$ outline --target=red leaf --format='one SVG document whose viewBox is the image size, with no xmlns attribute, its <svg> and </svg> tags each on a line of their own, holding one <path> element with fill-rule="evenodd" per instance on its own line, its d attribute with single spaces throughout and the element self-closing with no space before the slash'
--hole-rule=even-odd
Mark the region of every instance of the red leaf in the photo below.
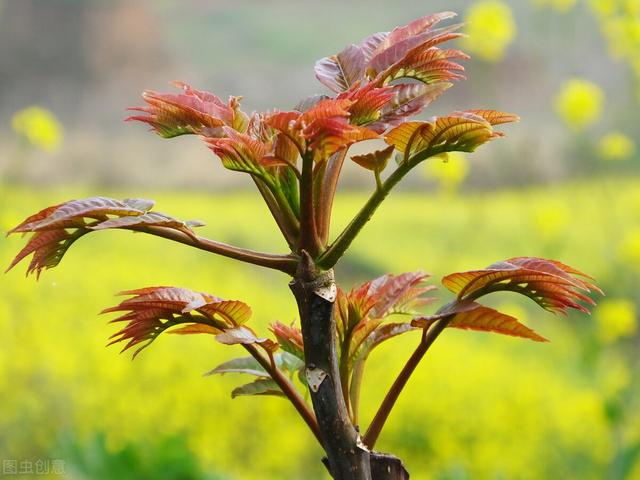
<svg viewBox="0 0 640 480">
<path fill-rule="evenodd" d="M 80 200 L 72 200 L 43 210 L 29 217 L 20 224 L 8 232 L 8 234 L 19 232 L 31 232 L 64 228 L 80 227 L 85 225 L 85 217 L 93 219 L 106 219 L 108 215 L 126 216 L 130 215 L 134 216 L 141 215 L 154 206 L 152 201 L 137 199 L 126 199 L 122 201 L 103 197 L 94 197 Z M 147 210 L 142 210 L 143 205 Z"/>
<path fill-rule="evenodd" d="M 372 58 L 368 65 L 369 76 L 379 75 L 376 82 L 384 82 L 387 77 L 386 69 L 391 67 L 397 69 L 409 60 L 409 56 L 414 56 L 439 44 L 461 37 L 462 35 L 454 32 L 461 27 L 459 25 L 454 25 L 449 27 L 435 30 L 429 30 L 417 35 L 408 37 L 393 44 L 386 49 L 379 52 Z"/>
<path fill-rule="evenodd" d="M 299 328 L 286 325 L 279 322 L 276 322 L 270 325 L 270 329 L 274 334 L 281 348 L 285 351 L 301 359 L 304 359 L 304 348 L 302 334 Z"/>
<path fill-rule="evenodd" d="M 351 89 L 338 95 L 337 99 L 347 99 L 353 101 L 353 104 L 349 107 L 350 123 L 356 125 L 363 125 L 368 124 L 378 119 L 381 115 L 382 109 L 395 97 L 394 87 L 390 87 L 376 88 L 373 83 L 369 83 L 360 88 L 359 84 L 354 85 Z"/>
<path fill-rule="evenodd" d="M 179 325 L 183 326 L 169 333 L 190 334 L 203 333 L 219 335 L 232 330 L 242 329 L 249 331 L 246 327 L 237 326 L 246 321 L 251 312 L 247 304 L 237 301 L 227 301 L 211 295 L 193 291 L 185 288 L 158 286 L 125 291 L 120 294 L 133 296 L 113 307 L 105 309 L 102 313 L 119 312 L 127 312 L 110 322 L 128 322 L 124 327 L 113 335 L 110 344 L 127 341 L 123 351 L 137 345 L 141 345 L 135 353 L 134 357 L 151 343 L 164 331 Z"/>
<path fill-rule="evenodd" d="M 430 85 L 418 83 L 412 83 L 393 85 L 394 98 L 382 109 L 380 118 L 369 126 L 370 129 L 381 132 L 404 121 L 407 117 L 419 114 L 422 110 L 453 85 L 450 83 L 443 82 Z"/>
<path fill-rule="evenodd" d="M 151 91 L 145 91 L 142 98 L 147 102 L 147 107 L 135 107 L 128 109 L 144 113 L 127 118 L 128 121 L 133 120 L 149 124 L 159 135 L 169 138 L 185 134 L 200 134 L 215 137 L 222 135 L 221 127 L 228 126 L 242 132 L 246 130 L 248 118 L 239 108 L 239 97 L 230 97 L 227 105 L 216 96 L 207 92 L 199 91 L 184 83 L 178 82 L 174 84 L 183 90 L 183 94 L 162 94 Z"/>
<path fill-rule="evenodd" d="M 315 68 L 316 78 L 330 89 L 338 93 L 346 90 L 358 81 L 364 79 L 365 65 L 366 62 L 365 55 L 361 48 L 355 45 L 351 45 L 338 54 L 323 58 L 316 63 Z"/>
<path fill-rule="evenodd" d="M 27 270 L 27 274 L 34 273 L 39 277 L 43 270 L 57 266 L 68 249 L 77 239 L 93 230 L 112 228 L 130 228 L 136 226 L 161 226 L 178 230 L 193 236 L 192 226 L 199 226 L 199 222 L 183 222 L 164 215 L 148 211 L 153 205 L 153 201 L 142 199 L 126 199 L 122 201 L 103 197 L 94 197 L 86 199 L 73 200 L 47 208 L 27 218 L 7 234 L 34 232 L 27 244 L 18 254 L 6 270 L 8 271 L 28 255 L 33 254 L 32 260 Z"/>
<path fill-rule="evenodd" d="M 524 338 L 539 342 L 548 342 L 548 340 L 538 334 L 531 329 L 521 323 L 515 318 L 474 302 L 463 302 L 459 303 L 455 303 L 453 307 L 447 309 L 436 315 L 429 317 L 422 317 L 413 321 L 412 324 L 418 327 L 423 327 L 438 319 L 454 315 L 447 325 L 448 327 L 471 330 L 491 332 Z"/>
<path fill-rule="evenodd" d="M 111 219 L 88 228 L 92 230 L 101 230 L 115 228 L 121 228 L 139 226 L 157 226 L 175 229 L 180 231 L 192 237 L 196 236 L 191 227 L 204 225 L 200 222 L 196 222 L 192 221 L 184 222 L 157 212 L 151 212 L 137 216 L 130 216 Z"/>
<path fill-rule="evenodd" d="M 382 150 L 378 150 L 367 154 L 352 156 L 351 159 L 359 165 L 369 170 L 381 172 L 385 169 L 394 150 L 394 146 L 390 146 Z"/>
<path fill-rule="evenodd" d="M 578 277 L 587 277 L 582 273 L 560 262 L 532 257 L 518 257 L 490 265 L 485 269 L 456 273 L 443 277 L 443 285 L 453 292 L 457 294 L 459 299 L 468 299 L 473 300 L 493 291 L 513 291 L 528 296 L 542 307 L 550 311 L 564 314 L 569 307 L 588 313 L 587 308 L 579 302 L 593 305 L 594 301 L 580 291 L 588 293 L 592 291 L 603 293 L 595 285 Z"/>
</svg>

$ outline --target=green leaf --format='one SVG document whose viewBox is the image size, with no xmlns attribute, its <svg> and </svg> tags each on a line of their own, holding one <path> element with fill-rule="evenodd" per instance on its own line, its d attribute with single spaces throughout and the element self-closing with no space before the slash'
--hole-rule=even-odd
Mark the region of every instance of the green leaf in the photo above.
<svg viewBox="0 0 640 480">
<path fill-rule="evenodd" d="M 253 382 L 241 386 L 234 389 L 231 394 L 232 398 L 235 398 L 239 396 L 279 396 L 284 397 L 284 395 L 276 383 L 270 379 L 258 379 Z"/>
</svg>

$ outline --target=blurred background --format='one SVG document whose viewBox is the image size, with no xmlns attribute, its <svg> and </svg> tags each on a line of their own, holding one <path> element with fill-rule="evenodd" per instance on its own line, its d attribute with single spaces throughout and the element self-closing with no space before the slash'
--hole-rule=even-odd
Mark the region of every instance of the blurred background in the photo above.
<svg viewBox="0 0 640 480">
<path fill-rule="evenodd" d="M 455 86 L 425 112 L 424 118 L 458 109 L 491 108 L 518 113 L 523 121 L 504 129 L 508 136 L 469 155 L 452 155 L 449 162 L 427 162 L 379 209 L 337 272 L 345 288 L 383 273 L 424 269 L 432 273 L 434 285 L 448 272 L 483 267 L 497 260 L 521 255 L 557 258 L 595 276 L 606 293 L 589 319 L 580 314 L 558 319 L 509 294 L 495 298 L 495 306 L 522 319 L 552 342 L 544 345 L 472 332 L 446 332 L 413 378 L 381 438 L 379 448 L 401 456 L 415 479 L 640 479 L 640 334 L 638 330 L 640 253 L 640 0 L 496 0 L 366 1 L 69 0 L 0 0 L 0 230 L 6 231 L 43 206 L 92 195 L 154 198 L 159 210 L 178 217 L 204 220 L 203 236 L 251 248 L 281 253 L 286 250 L 247 176 L 231 173 L 196 138 L 182 137 L 169 142 L 123 121 L 126 107 L 140 105 L 142 89 L 170 91 L 169 81 L 182 80 L 222 96 L 243 95 L 244 110 L 290 109 L 300 98 L 325 91 L 313 74 L 313 62 L 373 33 L 443 9 L 458 11 L 469 37 L 457 45 L 474 57 L 466 64 L 468 80 Z M 114 292 L 151 285 L 176 285 L 243 300 L 253 306 L 255 328 L 265 333 L 268 322 L 295 320 L 295 308 L 284 277 L 160 241 L 120 232 L 107 232 L 76 244 L 60 267 L 44 273 L 40 282 L 21 278 L 22 265 L 0 279 L 0 474 L 77 479 L 326 479 L 314 440 L 284 401 L 276 398 L 229 398 L 241 378 L 201 376 L 236 353 L 203 338 L 162 338 L 133 362 L 104 341 L 116 330 L 96 313 L 115 303 Z M 373 355 L 365 375 L 362 418 L 366 424 L 418 338 L 407 335 L 386 344 Z M 371 176 L 349 165 L 341 184 L 333 232 L 348 222 L 373 186 Z M 14 237 L 0 242 L 0 263 L 6 266 L 24 242 Z"/>
</svg>

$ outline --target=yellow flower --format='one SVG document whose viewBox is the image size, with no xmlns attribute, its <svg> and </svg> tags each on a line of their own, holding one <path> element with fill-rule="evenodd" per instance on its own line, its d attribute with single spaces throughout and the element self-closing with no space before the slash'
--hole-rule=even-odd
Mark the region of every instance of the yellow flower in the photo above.
<svg viewBox="0 0 640 480">
<path fill-rule="evenodd" d="M 54 152 L 60 147 L 63 136 L 63 127 L 52 112 L 40 107 L 33 106 L 21 110 L 15 113 L 12 118 L 12 126 L 15 132 L 26 138 L 29 143 L 42 150 L 49 152 Z"/>
<path fill-rule="evenodd" d="M 602 302 L 596 309 L 596 317 L 598 325 L 599 336 L 604 343 L 611 343 L 620 338 L 631 336 L 637 332 L 636 309 L 635 305 L 632 301 L 624 299 L 609 299 Z"/>
<path fill-rule="evenodd" d="M 516 33 L 516 27 L 511 10 L 507 4 L 499 0 L 487 0 L 473 3 L 466 12 L 467 30 L 468 38 L 463 39 L 464 48 L 480 57 L 484 60 L 494 62 L 500 61 L 503 57 L 506 49 L 512 42 Z"/>
<path fill-rule="evenodd" d="M 451 152 L 436 156 L 428 160 L 425 164 L 425 176 L 431 180 L 435 180 L 443 191 L 452 192 L 456 190 L 464 181 L 468 173 L 468 163 L 464 155 L 458 152 Z"/>
<path fill-rule="evenodd" d="M 598 145 L 598 150 L 601 157 L 606 160 L 626 160 L 634 154 L 635 150 L 635 144 L 631 138 L 619 132 L 611 132 L 602 137 Z"/>
<path fill-rule="evenodd" d="M 555 102 L 556 113 L 571 127 L 577 129 L 581 129 L 595 122 L 599 117 L 601 112 L 604 99 L 604 94 L 601 88 L 595 83 L 583 79 L 575 78 L 566 82 L 557 96 Z"/>
</svg>

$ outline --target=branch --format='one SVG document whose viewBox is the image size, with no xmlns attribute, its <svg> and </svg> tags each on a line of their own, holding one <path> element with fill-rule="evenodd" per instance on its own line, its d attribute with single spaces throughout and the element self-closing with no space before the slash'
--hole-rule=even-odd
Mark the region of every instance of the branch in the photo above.
<svg viewBox="0 0 640 480">
<path fill-rule="evenodd" d="M 411 169 L 424 160 L 428 158 L 442 153 L 443 148 L 436 148 L 423 151 L 404 161 L 392 173 L 386 180 L 379 185 L 366 203 L 342 232 L 331 244 L 317 260 L 317 264 L 324 269 L 332 268 L 346 251 L 364 226 L 371 218 L 379 206 L 393 188 Z"/>
<path fill-rule="evenodd" d="M 321 248 L 316 225 L 314 207 L 314 191 L 313 172 L 314 162 L 313 158 L 309 153 L 302 157 L 302 175 L 300 181 L 300 215 L 301 219 L 300 224 L 300 251 L 305 250 L 310 253 L 312 257 L 315 257 Z"/>
<path fill-rule="evenodd" d="M 401 371 L 383 400 L 372 422 L 363 438 L 363 443 L 372 450 L 383 428 L 385 423 L 399 396 L 420 361 L 440 334 L 447 326 L 454 316 L 452 315 L 441 319 L 431 326 L 429 330 L 424 333 L 420 343 Z"/>
<path fill-rule="evenodd" d="M 403 163 L 382 183 L 381 187 L 376 190 L 358 213 L 347 226 L 344 230 L 330 245 L 322 255 L 318 258 L 317 262 L 323 269 L 332 268 L 347 250 L 360 231 L 373 215 L 381 203 L 387 196 L 395 185 L 406 175 L 412 166 Z"/>
<path fill-rule="evenodd" d="M 276 189 L 271 187 L 260 178 L 252 175 L 253 180 L 284 237 L 292 251 L 295 251 L 299 232 L 299 222 L 291 210 L 286 200 L 282 206 L 282 193 Z M 276 193 L 280 193 L 280 198 L 276 198 Z"/>
<path fill-rule="evenodd" d="M 193 247 L 247 263 L 281 271 L 290 275 L 294 275 L 298 263 L 298 259 L 292 255 L 283 255 L 269 254 L 233 246 L 211 240 L 195 235 L 191 236 L 177 230 L 164 227 L 150 226 L 134 226 L 125 228 L 131 230 L 146 233 L 178 242 Z"/>
<path fill-rule="evenodd" d="M 322 447 L 322 442 L 319 428 L 317 420 L 314 414 L 298 391 L 292 383 L 275 365 L 272 361 L 268 360 L 256 349 L 254 345 L 248 344 L 242 345 L 261 365 L 278 385 L 308 426 Z"/>
</svg>

